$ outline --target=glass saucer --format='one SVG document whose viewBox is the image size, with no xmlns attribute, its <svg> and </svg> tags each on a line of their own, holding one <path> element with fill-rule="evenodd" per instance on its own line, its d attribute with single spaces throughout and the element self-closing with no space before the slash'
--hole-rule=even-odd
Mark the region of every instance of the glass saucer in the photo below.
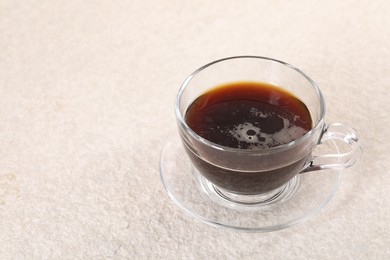
<svg viewBox="0 0 390 260">
<path fill-rule="evenodd" d="M 206 223 L 214 226 L 250 232 L 269 232 L 284 229 L 307 220 L 316 214 L 329 203 L 339 186 L 342 175 L 341 170 L 323 170 L 319 172 L 311 172 L 298 175 L 282 189 L 287 191 L 273 203 L 266 203 L 266 205 L 236 204 L 228 200 L 210 183 L 202 177 L 192 165 L 183 147 L 178 133 L 174 133 L 168 137 L 162 149 L 160 161 L 160 175 L 164 186 L 170 198 L 186 213 Z M 326 142 L 320 146 L 335 151 L 339 151 L 335 142 Z"/>
</svg>

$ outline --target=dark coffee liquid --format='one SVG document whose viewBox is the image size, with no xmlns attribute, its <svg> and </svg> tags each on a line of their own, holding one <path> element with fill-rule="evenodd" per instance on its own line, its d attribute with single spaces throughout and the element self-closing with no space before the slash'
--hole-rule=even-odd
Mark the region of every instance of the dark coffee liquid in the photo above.
<svg viewBox="0 0 390 260">
<path fill-rule="evenodd" d="M 210 90 L 197 98 L 189 107 L 185 115 L 185 121 L 192 130 L 202 137 L 214 143 L 231 148 L 258 150 L 276 146 L 288 143 L 300 137 L 309 131 L 312 126 L 312 119 L 306 105 L 290 93 L 270 84 L 250 82 L 238 82 L 220 86 Z M 259 161 L 258 157 L 242 154 L 238 156 L 234 153 L 226 153 L 225 160 L 232 165 L 231 169 L 214 164 L 215 151 L 209 150 L 202 150 L 200 157 L 185 145 L 186 150 L 197 169 L 211 182 L 221 188 L 239 194 L 257 194 L 276 189 L 288 181 L 302 170 L 311 154 L 304 154 L 301 158 L 292 159 L 291 163 L 268 170 L 261 169 L 264 162 Z M 298 150 L 292 149 L 284 152 L 283 156 L 295 158 Z M 240 171 L 235 168 L 241 168 L 250 166 L 256 170 L 257 164 L 260 170 L 250 171 Z"/>
<path fill-rule="evenodd" d="M 290 93 L 272 85 L 264 83 L 244 82 L 238 82 L 225 85 L 214 88 L 197 98 L 190 106 L 185 115 L 185 120 L 190 128 L 203 138 L 220 145 L 233 148 L 250 149 L 260 149 L 273 147 L 291 142 L 305 134 L 311 129 L 312 125 L 310 114 L 305 104 Z"/>
</svg>

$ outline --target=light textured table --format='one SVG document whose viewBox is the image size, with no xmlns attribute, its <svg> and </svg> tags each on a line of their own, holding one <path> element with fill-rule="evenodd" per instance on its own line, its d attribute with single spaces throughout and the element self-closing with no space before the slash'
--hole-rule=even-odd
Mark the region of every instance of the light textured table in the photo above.
<svg viewBox="0 0 390 260">
<path fill-rule="evenodd" d="M 390 148 L 389 143 L 390 111 L 390 5 L 388 1 L 155 1 L 24 1 L 0 0 L 0 259 L 321 259 L 390 259 L 390 225 Z M 320 214 L 299 225 L 273 233 L 242 233 L 218 229 L 195 220 L 182 213 L 167 196 L 160 181 L 158 164 L 161 148 L 167 135 L 176 129 L 173 105 L 175 95 L 184 78 L 198 67 L 215 59 L 242 54 L 268 56 L 294 64 L 313 78 L 323 91 L 328 108 L 326 117 L 328 122 L 347 122 L 359 130 L 365 142 L 364 155 L 356 166 L 345 171 L 341 187 L 332 201 Z"/>
</svg>

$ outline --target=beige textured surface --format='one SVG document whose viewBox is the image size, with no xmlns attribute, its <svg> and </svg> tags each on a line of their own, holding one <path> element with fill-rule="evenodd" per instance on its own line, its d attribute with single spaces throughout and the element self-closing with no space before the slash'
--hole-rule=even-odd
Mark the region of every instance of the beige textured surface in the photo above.
<svg viewBox="0 0 390 260">
<path fill-rule="evenodd" d="M 388 1 L 203 1 L 26 1 L 0 0 L 0 259 L 7 259 L 331 259 L 388 259 L 390 252 L 390 175 L 389 116 L 390 56 L 390 5 Z M 348 122 L 359 130 L 365 141 L 365 153 L 358 165 L 346 171 L 341 188 L 330 204 L 317 216 L 302 224 L 275 233 L 251 234 L 221 230 L 193 220 L 182 213 L 168 198 L 159 179 L 158 162 L 161 147 L 166 136 L 176 128 L 172 102 L 183 79 L 196 68 L 214 59 L 241 54 L 263 55 L 283 60 L 300 67 L 319 84 L 326 98 L 328 122 Z"/>
</svg>

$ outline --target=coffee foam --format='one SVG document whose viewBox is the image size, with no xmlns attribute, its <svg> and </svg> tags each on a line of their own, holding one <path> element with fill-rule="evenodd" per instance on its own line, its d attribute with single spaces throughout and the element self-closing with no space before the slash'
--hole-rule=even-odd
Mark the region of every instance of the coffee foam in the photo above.
<svg viewBox="0 0 390 260">
<path fill-rule="evenodd" d="M 238 141 L 238 148 L 242 148 L 242 144 L 245 143 L 245 149 L 253 149 L 274 147 L 279 145 L 286 144 L 293 141 L 302 136 L 306 133 L 306 130 L 300 127 L 294 125 L 286 118 L 279 116 L 283 121 L 283 128 L 280 130 L 272 134 L 268 134 L 261 131 L 261 126 L 257 127 L 251 123 L 247 122 L 234 126 L 234 129 L 229 130 L 229 134 L 233 137 Z M 262 117 L 267 117 L 267 115 L 262 113 L 263 114 L 257 114 L 257 116 Z M 293 119 L 296 120 L 296 118 Z"/>
</svg>

